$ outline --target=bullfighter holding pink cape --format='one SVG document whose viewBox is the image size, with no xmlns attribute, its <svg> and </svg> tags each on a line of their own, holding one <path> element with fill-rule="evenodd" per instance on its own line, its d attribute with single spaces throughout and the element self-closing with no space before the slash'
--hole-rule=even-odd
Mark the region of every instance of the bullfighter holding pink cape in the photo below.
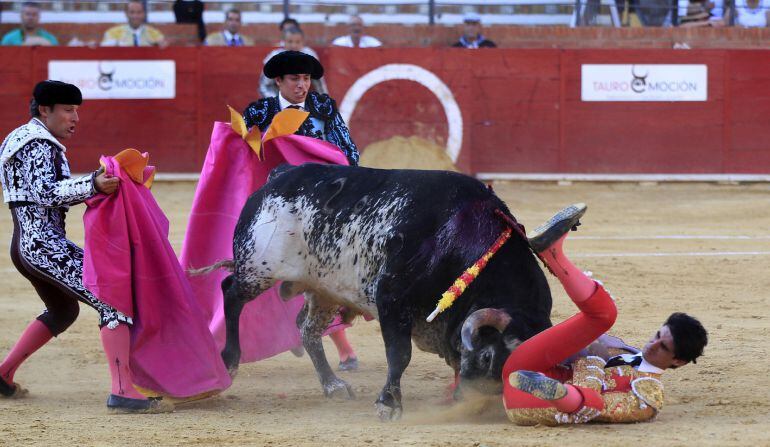
<svg viewBox="0 0 770 447">
<path fill-rule="evenodd" d="M 232 237 L 241 209 L 249 196 L 267 181 L 270 171 L 281 163 L 300 164 L 306 162 L 348 164 L 345 157 L 334 145 L 292 133 L 307 113 L 289 109 L 278 117 L 262 139 L 258 129 L 248 132 L 239 114 L 231 110 L 232 124 L 215 122 L 210 146 L 196 192 L 181 256 L 178 261 L 168 240 L 169 223 L 149 190 L 155 167 L 147 166 L 148 156 L 130 148 L 113 157 L 102 157 L 101 163 L 108 175 L 120 178 L 122 187 L 114 195 L 97 195 L 87 201 L 88 209 L 84 216 L 86 235 L 83 279 L 85 286 L 111 306 L 136 321 L 131 332 L 130 359 L 125 361 L 133 381 L 144 394 L 163 396 L 177 402 L 209 396 L 229 387 L 232 382 L 219 355 L 225 341 L 223 302 L 220 284 L 226 272 L 220 271 L 207 275 L 186 275 L 184 270 L 212 264 L 232 257 Z M 295 319 L 305 303 L 302 295 L 285 301 L 271 288 L 244 309 L 241 324 L 242 360 L 248 362 L 264 359 L 302 345 Z M 326 333 L 347 327 L 337 318 Z"/>
<path fill-rule="evenodd" d="M 187 279 L 168 240 L 169 222 L 149 190 L 155 168 L 147 165 L 147 155 L 129 148 L 113 157 L 102 157 L 101 162 L 107 175 L 121 179 L 120 189 L 112 195 L 100 194 L 86 200 L 88 208 L 83 218 L 86 232 L 83 266 L 83 283 L 90 291 L 111 306 L 135 321 L 130 333 L 131 339 L 129 365 L 133 382 L 148 393 L 178 398 L 188 398 L 226 389 L 231 383 L 199 307 L 194 298 Z"/>
<path fill-rule="evenodd" d="M 296 165 L 308 162 L 348 165 L 346 157 L 338 148 L 324 141 L 293 134 L 308 113 L 288 108 L 276 116 L 262 138 L 256 125 L 248 132 L 240 115 L 231 108 L 231 123 L 215 122 L 208 151 L 194 199 L 180 259 L 181 265 L 187 270 L 211 265 L 223 260 L 232 259 L 232 240 L 236 224 L 242 208 L 249 196 L 265 183 L 271 170 L 283 163 Z M 276 285 L 245 306 L 240 320 L 241 362 L 258 361 L 301 346 L 300 334 L 296 324 L 296 318 L 304 303 L 304 298 L 300 296 L 285 302 L 278 295 Z M 210 274 L 188 277 L 196 298 L 207 319 L 218 348 L 225 347 L 225 330 L 221 281 L 228 275 L 223 269 Z M 327 331 L 329 333 L 346 327 L 337 319 Z"/>
</svg>

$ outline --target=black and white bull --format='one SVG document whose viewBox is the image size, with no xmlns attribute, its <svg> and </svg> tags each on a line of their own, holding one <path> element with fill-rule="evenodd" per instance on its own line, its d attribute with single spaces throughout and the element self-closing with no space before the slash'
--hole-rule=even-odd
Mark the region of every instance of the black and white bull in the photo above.
<svg viewBox="0 0 770 447">
<path fill-rule="evenodd" d="M 388 363 L 387 381 L 375 404 L 381 419 L 397 419 L 402 412 L 400 379 L 411 358 L 411 339 L 422 350 L 438 354 L 459 374 L 461 386 L 477 384 L 489 391 L 500 392 L 502 366 L 513 348 L 523 340 L 550 326 L 551 296 L 546 279 L 525 238 L 514 233 L 460 298 L 431 323 L 425 322 L 443 292 L 491 246 L 508 225 L 515 222 L 504 203 L 479 181 L 461 174 L 441 171 L 385 170 L 329 165 L 308 164 L 297 167 L 281 166 L 272 173 L 269 181 L 248 199 L 235 230 L 233 273 L 222 282 L 227 334 L 223 360 L 233 374 L 240 359 L 239 317 L 244 305 L 281 279 L 281 295 L 287 298 L 299 292 L 305 293 L 306 307 L 298 319 L 303 344 L 314 364 L 325 394 L 353 396 L 349 384 L 335 376 L 325 356 L 320 336 L 342 305 L 356 314 L 367 313 L 379 319 Z"/>
</svg>

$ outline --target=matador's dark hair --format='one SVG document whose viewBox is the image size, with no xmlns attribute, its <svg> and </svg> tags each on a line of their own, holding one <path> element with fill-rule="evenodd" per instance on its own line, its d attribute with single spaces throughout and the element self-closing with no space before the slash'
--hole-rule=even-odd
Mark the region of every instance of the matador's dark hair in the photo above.
<svg viewBox="0 0 770 447">
<path fill-rule="evenodd" d="M 672 334 L 674 345 L 674 354 L 675 358 L 688 362 L 696 363 L 696 359 L 703 354 L 704 347 L 708 344 L 708 333 L 701 323 L 693 317 L 681 312 L 677 312 L 670 315 L 664 324 L 668 327 Z"/>
</svg>

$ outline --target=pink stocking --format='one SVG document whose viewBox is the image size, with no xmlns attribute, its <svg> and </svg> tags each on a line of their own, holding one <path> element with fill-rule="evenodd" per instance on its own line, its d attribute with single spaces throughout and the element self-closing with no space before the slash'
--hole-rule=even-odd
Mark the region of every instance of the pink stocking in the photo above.
<svg viewBox="0 0 770 447">
<path fill-rule="evenodd" d="M 25 330 L 6 358 L 0 366 L 0 375 L 6 383 L 12 384 L 15 373 L 19 366 L 30 356 L 49 341 L 53 337 L 47 326 L 39 320 L 34 320 Z"/>
<path fill-rule="evenodd" d="M 567 233 L 555 242 L 543 252 L 539 253 L 540 257 L 549 267 L 552 272 L 559 280 L 570 298 L 576 303 L 584 301 L 592 296 L 596 288 L 596 283 L 571 263 L 564 253 L 562 246 L 568 234 Z"/>
<path fill-rule="evenodd" d="M 559 399 L 551 401 L 555 408 L 564 413 L 571 413 L 577 411 L 582 405 L 584 400 L 582 394 L 573 386 L 568 384 L 564 386 L 568 389 L 567 395 Z"/>
<path fill-rule="evenodd" d="M 112 384 L 111 389 L 111 393 L 118 396 L 137 399 L 147 399 L 134 388 L 131 376 L 129 360 L 130 344 L 130 334 L 129 327 L 124 324 L 120 324 L 114 329 L 110 329 L 106 326 L 101 329 L 100 333 L 105 353 L 107 358 L 110 371 Z"/>
<path fill-rule="evenodd" d="M 328 335 L 334 343 L 337 349 L 340 360 L 344 362 L 350 358 L 356 358 L 356 355 L 346 336 L 345 329 L 343 329 L 332 333 Z"/>
</svg>

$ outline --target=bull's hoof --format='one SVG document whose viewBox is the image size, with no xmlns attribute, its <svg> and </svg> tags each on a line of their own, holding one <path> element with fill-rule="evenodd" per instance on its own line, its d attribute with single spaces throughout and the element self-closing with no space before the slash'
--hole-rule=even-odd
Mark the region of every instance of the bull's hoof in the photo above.
<svg viewBox="0 0 770 447">
<path fill-rule="evenodd" d="M 235 356 L 226 352 L 228 351 L 223 351 L 221 355 L 222 359 L 230 377 L 234 379 L 238 372 L 240 355 Z"/>
<path fill-rule="evenodd" d="M 456 386 L 453 391 L 451 397 L 453 401 L 458 401 L 458 402 L 463 400 L 463 394 L 462 390 L 460 386 Z"/>
<path fill-rule="evenodd" d="M 324 391 L 324 395 L 328 398 L 336 398 L 347 399 L 351 400 L 355 398 L 354 392 L 351 386 L 347 383 L 340 379 L 336 378 L 323 386 Z"/>
<path fill-rule="evenodd" d="M 402 407 L 392 407 L 388 406 L 382 402 L 376 402 L 375 405 L 376 412 L 379 418 L 383 422 L 388 422 L 393 421 L 400 420 L 402 415 L 403 410 Z"/>
</svg>

